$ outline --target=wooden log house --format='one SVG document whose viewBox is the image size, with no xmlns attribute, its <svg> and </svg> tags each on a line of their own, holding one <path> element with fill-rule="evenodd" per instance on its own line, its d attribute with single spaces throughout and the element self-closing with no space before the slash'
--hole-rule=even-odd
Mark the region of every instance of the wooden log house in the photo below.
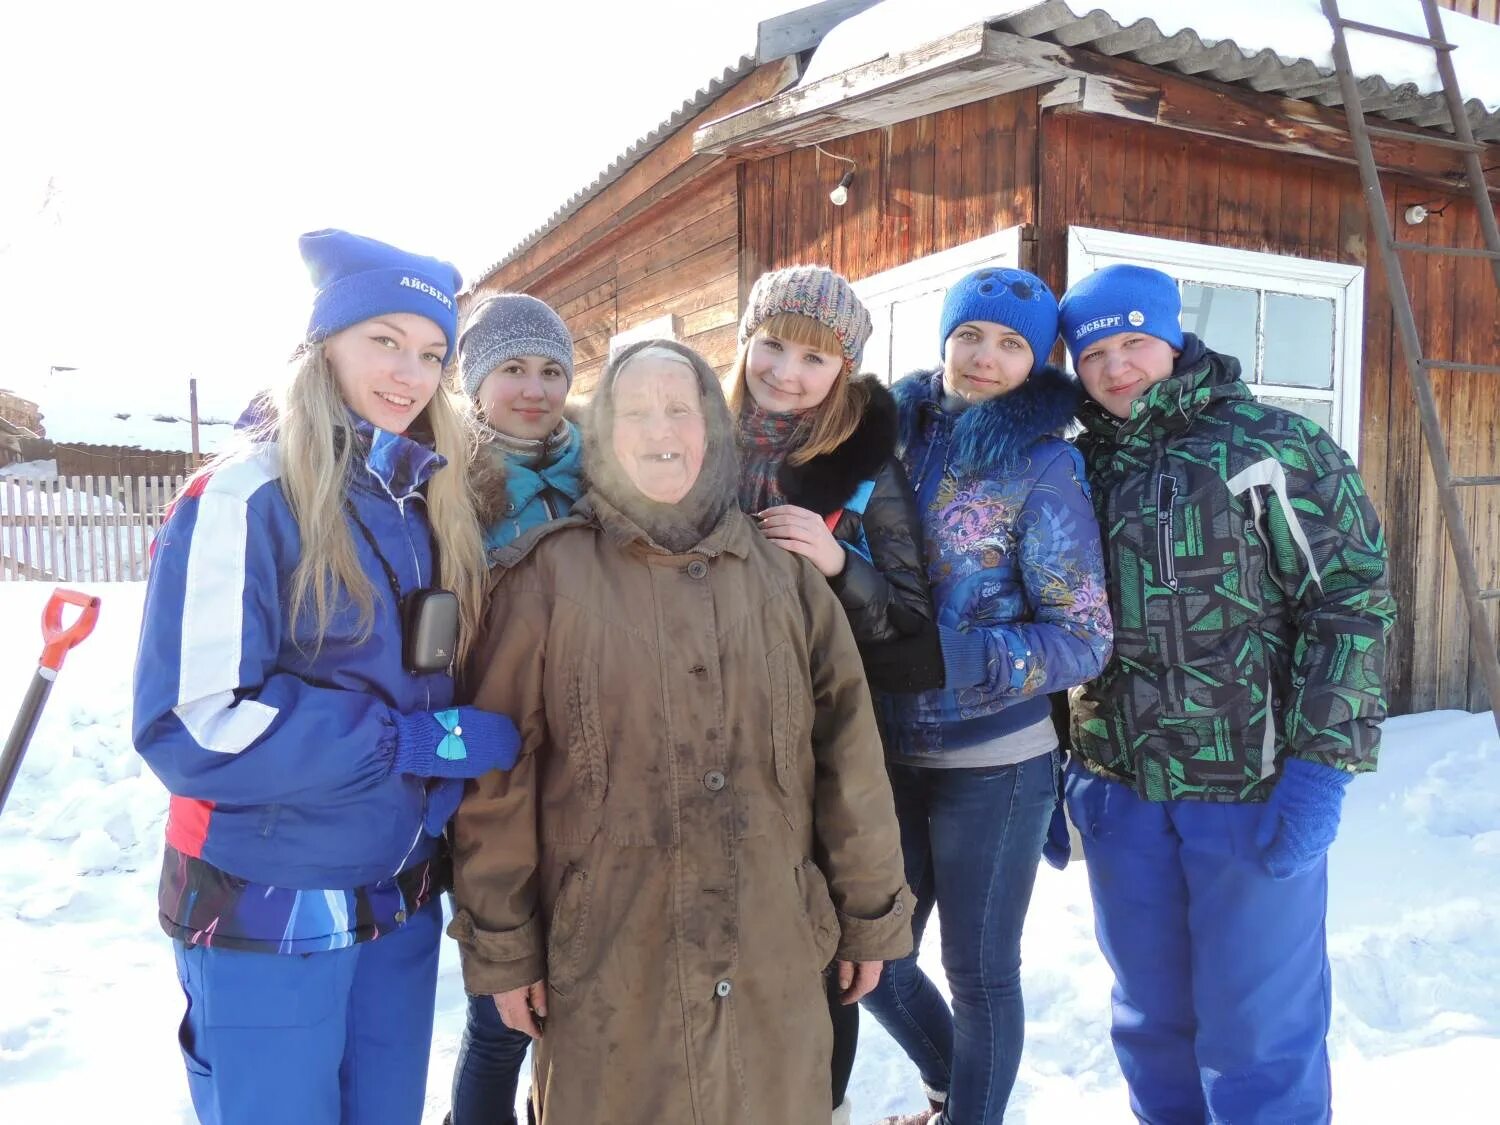
<svg viewBox="0 0 1500 1125">
<path fill-rule="evenodd" d="M 1488 707 L 1481 672 L 1470 662 L 1468 625 L 1400 352 L 1333 75 L 1324 67 L 1228 39 L 1206 44 L 1190 27 L 1167 36 L 1149 19 L 1122 26 L 1108 4 L 1047 0 L 928 42 L 889 40 L 882 59 L 823 62 L 845 22 L 878 15 L 868 0 L 828 0 L 761 24 L 758 55 L 729 68 L 480 278 L 468 295 L 519 289 L 550 302 L 577 338 L 578 392 L 586 394 L 612 349 L 644 335 L 675 336 L 724 369 L 733 359 L 737 321 L 750 285 L 762 271 L 796 263 L 824 263 L 853 279 L 878 321 L 865 366 L 889 379 L 937 361 L 936 314 L 948 282 L 983 264 L 1017 264 L 1040 272 L 1058 292 L 1097 266 L 1124 259 L 1159 266 L 1181 279 L 1188 326 L 1243 362 L 1258 394 L 1315 416 L 1356 456 L 1389 532 L 1392 585 L 1402 610 L 1389 678 L 1394 711 Z M 1494 363 L 1500 355 L 1500 299 L 1482 259 L 1408 255 L 1407 277 L 1428 352 L 1466 363 Z M 1376 151 L 1400 238 L 1480 248 L 1475 208 L 1455 183 L 1453 154 L 1404 140 L 1379 140 Z M 1452 373 L 1433 376 L 1454 462 L 1464 474 L 1500 474 L 1500 379 Z M 1446 127 L 1441 97 L 1361 71 L 1368 109 L 1418 137 Z M 1467 490 L 1468 513 L 1482 582 L 1500 577 L 1500 503 L 1493 490 Z M 1495 149 L 1485 160 L 1492 196 L 1500 192 L 1500 115 L 1466 94 L 1475 135 Z M 1496 0 L 1446 0 L 1445 6 L 1486 25 L 1500 23 Z M 829 197 L 846 170 L 855 173 L 843 207 Z"/>
</svg>

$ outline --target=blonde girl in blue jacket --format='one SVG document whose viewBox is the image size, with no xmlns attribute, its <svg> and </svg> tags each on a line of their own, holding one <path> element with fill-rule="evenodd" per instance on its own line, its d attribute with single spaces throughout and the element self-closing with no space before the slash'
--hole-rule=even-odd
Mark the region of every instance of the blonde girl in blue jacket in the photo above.
<svg viewBox="0 0 1500 1125">
<path fill-rule="evenodd" d="M 518 739 L 510 719 L 453 704 L 450 664 L 467 650 L 479 619 L 485 574 L 480 532 L 467 485 L 465 406 L 446 380 L 455 345 L 457 273 L 453 266 L 343 231 L 304 234 L 300 245 L 317 290 L 301 359 L 248 442 L 213 461 L 189 482 L 154 543 L 135 681 L 134 745 L 171 793 L 159 903 L 161 923 L 172 941 L 186 1009 L 179 1033 L 194 1108 L 203 1123 L 414 1123 L 424 1102 L 447 860 L 440 834 L 468 779 L 514 763 Z"/>
</svg>

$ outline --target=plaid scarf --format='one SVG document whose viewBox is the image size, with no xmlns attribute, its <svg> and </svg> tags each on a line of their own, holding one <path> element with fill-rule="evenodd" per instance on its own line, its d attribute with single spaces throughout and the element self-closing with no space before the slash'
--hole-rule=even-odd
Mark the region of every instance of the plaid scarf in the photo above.
<svg viewBox="0 0 1500 1125">
<path fill-rule="evenodd" d="M 778 475 L 782 462 L 805 441 L 809 428 L 804 425 L 806 412 L 768 413 L 749 400 L 741 411 L 738 421 L 738 441 L 741 463 L 740 504 L 743 511 L 751 515 L 787 502 L 779 486 Z"/>
</svg>

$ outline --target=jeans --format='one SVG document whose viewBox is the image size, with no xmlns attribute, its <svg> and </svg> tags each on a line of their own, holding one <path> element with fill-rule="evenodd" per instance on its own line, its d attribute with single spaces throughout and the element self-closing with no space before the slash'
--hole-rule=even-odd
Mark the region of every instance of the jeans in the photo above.
<svg viewBox="0 0 1500 1125">
<path fill-rule="evenodd" d="M 296 1122 L 308 1125 L 408 1125 L 421 1119 L 431 1041 L 442 915 L 436 898 L 400 927 L 373 940 L 341 949 L 302 954 L 250 952 L 174 942 L 177 969 L 188 1006 L 178 1033 L 194 1109 L 202 1125 L 262 1125 L 269 1122 Z"/>
<path fill-rule="evenodd" d="M 516 1125 L 515 1106 L 519 1076 L 531 1039 L 524 1033 L 505 1026 L 491 995 L 469 996 L 467 1018 L 459 1050 L 453 1083 L 451 1125 Z"/>
<path fill-rule="evenodd" d="M 1137 1119 L 1147 1125 L 1202 1125 L 1207 1121 L 1245 1125 L 1321 1125 L 1331 1118 L 1331 1094 L 1326 1040 L 1331 1012 L 1331 975 L 1326 953 L 1326 860 L 1301 875 L 1279 881 L 1266 873 L 1254 840 L 1266 805 L 1183 800 L 1154 802 L 1142 799 L 1126 785 L 1098 777 L 1073 764 L 1066 779 L 1067 807 L 1083 839 L 1100 949 L 1114 973 L 1112 1039 Z"/>
<path fill-rule="evenodd" d="M 901 835 L 906 877 L 917 899 L 913 920 L 916 948 L 910 956 L 887 963 L 880 982 L 864 1003 L 917 1066 L 926 1087 L 946 1097 L 944 1122 L 953 1125 L 990 1125 L 1001 1121 L 1017 1073 L 1024 1037 L 1024 1014 L 1020 978 L 1020 940 L 1044 840 L 1055 802 L 1059 755 L 1054 751 L 1011 766 L 963 769 L 889 766 Z M 952 996 L 952 1008 L 916 962 L 922 934 L 935 905 L 941 915 L 942 961 Z"/>
</svg>

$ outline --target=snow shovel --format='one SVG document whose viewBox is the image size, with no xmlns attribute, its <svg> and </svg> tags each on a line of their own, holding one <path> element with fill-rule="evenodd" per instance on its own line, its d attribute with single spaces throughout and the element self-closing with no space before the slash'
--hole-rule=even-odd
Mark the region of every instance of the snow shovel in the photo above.
<svg viewBox="0 0 1500 1125">
<path fill-rule="evenodd" d="M 3 809 L 28 744 L 36 728 L 40 714 L 67 653 L 89 636 L 97 620 L 100 602 L 98 597 L 59 587 L 54 590 L 43 610 L 42 625 L 44 648 L 37 668 L 0 757 L 0 814 Z M 64 605 L 77 606 L 82 612 L 64 629 L 62 618 Z"/>
</svg>

